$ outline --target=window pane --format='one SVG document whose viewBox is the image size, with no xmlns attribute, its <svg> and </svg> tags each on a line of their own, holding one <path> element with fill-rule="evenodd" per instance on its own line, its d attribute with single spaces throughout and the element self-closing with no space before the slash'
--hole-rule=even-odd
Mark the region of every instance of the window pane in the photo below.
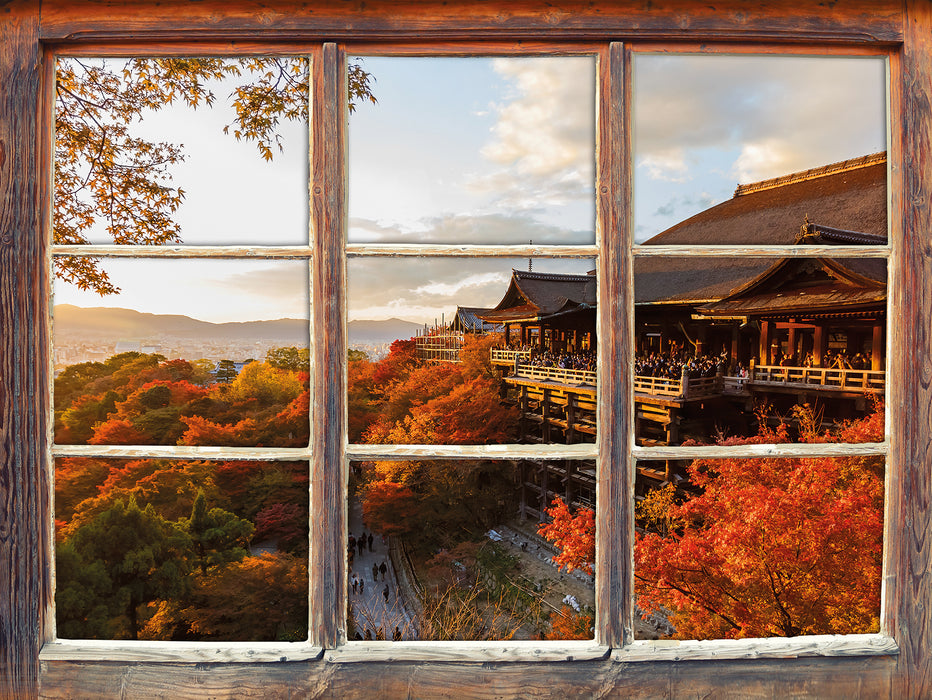
<svg viewBox="0 0 932 700">
<path fill-rule="evenodd" d="M 648 629 L 638 628 L 640 638 L 674 637 L 684 639 L 709 639 L 879 632 L 883 521 L 884 457 L 721 459 L 637 463 L 636 493 L 635 591 L 637 610 Z M 859 421 L 859 430 L 874 431 L 871 416 Z"/>
<path fill-rule="evenodd" d="M 532 442 L 562 443 L 595 442 L 596 283 L 593 260 L 520 259 L 360 258 L 349 260 L 349 442 L 416 444 L 474 444 Z"/>
<path fill-rule="evenodd" d="M 593 584 L 595 464 L 582 461 L 423 461 L 355 462 L 351 464 L 349 526 L 350 639 L 442 640 L 591 639 L 593 635 L 594 588 Z"/>
<path fill-rule="evenodd" d="M 101 262 L 121 291 L 105 299 L 56 279 L 54 321 L 56 441 L 62 444 L 144 444 L 302 446 L 308 442 L 308 264 L 301 262 L 157 259 L 137 260 L 109 259 Z"/>
<path fill-rule="evenodd" d="M 307 110 L 308 60 L 300 57 L 245 57 L 233 59 L 208 58 L 60 59 L 57 63 L 54 240 L 57 244 L 90 244 L 303 245 L 308 241 L 308 125 Z M 98 287 L 102 280 L 85 269 L 59 267 L 59 271 Z"/>
<path fill-rule="evenodd" d="M 548 57 L 513 58 L 433 58 L 365 57 L 361 64 L 374 78 L 376 102 L 360 101 L 349 120 L 349 243 L 543 244 L 589 244 L 594 243 L 595 57 Z"/>
<path fill-rule="evenodd" d="M 638 444 L 681 444 L 688 440 L 709 444 L 745 439 L 767 442 L 813 441 L 836 425 L 882 411 L 885 392 L 886 264 L 885 259 L 654 257 L 635 260 L 635 362 L 634 395 Z M 868 436 L 851 433 L 846 442 L 869 442 Z"/>
<path fill-rule="evenodd" d="M 56 617 L 59 638 L 231 641 L 299 641 L 307 639 L 308 465 L 302 462 L 284 463 L 233 461 L 135 460 L 94 458 L 57 458 L 55 466 L 56 578 Z"/>
<path fill-rule="evenodd" d="M 885 60 L 881 58 L 694 55 L 637 55 L 634 59 L 634 168 L 635 241 L 650 244 L 792 245 L 801 232 L 815 242 L 861 244 L 885 243 L 887 233 Z M 806 222 L 814 225 L 803 232 Z"/>
</svg>

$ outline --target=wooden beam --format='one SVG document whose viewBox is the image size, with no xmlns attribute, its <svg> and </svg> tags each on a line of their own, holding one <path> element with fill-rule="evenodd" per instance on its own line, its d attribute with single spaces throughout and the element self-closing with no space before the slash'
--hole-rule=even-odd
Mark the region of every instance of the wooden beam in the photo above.
<svg viewBox="0 0 932 700">
<path fill-rule="evenodd" d="M 469 0 L 454 3 L 424 0 L 322 0 L 239 1 L 201 0 L 194 12 L 188 0 L 163 0 L 156 5 L 146 0 L 43 0 L 41 34 L 44 41 L 176 41 L 182 31 L 186 40 L 227 40 L 254 41 L 259 37 L 271 41 L 456 41 L 539 39 L 544 31 L 548 38 L 566 41 L 655 39 L 700 42 L 717 40 L 772 41 L 853 46 L 878 43 L 893 44 L 902 38 L 901 4 L 892 0 L 835 0 L 831 12 L 814 2 L 747 2 L 735 0 L 699 4 L 691 0 L 663 0 L 620 3 L 607 0 L 570 0 L 557 4 L 539 0 L 513 0 L 504 4 Z"/>
<path fill-rule="evenodd" d="M 598 385 L 601 398 L 597 415 L 599 458 L 597 465 L 596 554 L 596 629 L 600 630 L 597 641 L 610 646 L 617 646 L 633 640 L 633 607 L 630 592 L 633 582 L 633 477 L 630 451 L 633 441 L 633 389 L 629 378 L 633 375 L 633 264 L 628 248 L 633 226 L 628 205 L 632 195 L 632 174 L 626 164 L 631 156 L 631 58 L 621 43 L 612 43 L 599 62 L 598 164 L 596 188 L 597 196 L 597 238 L 603 247 L 598 262 L 599 298 L 597 317 L 598 339 Z"/>
<path fill-rule="evenodd" d="M 346 100 L 345 57 L 336 44 L 329 43 L 311 58 L 311 199 L 312 203 L 311 240 L 315 255 L 311 269 L 311 436 L 310 495 L 311 531 L 317 533 L 310 549 L 309 572 L 310 588 L 310 641 L 330 648 L 345 640 L 346 568 L 344 559 L 335 553 L 344 552 L 347 533 L 347 465 L 345 457 L 345 418 L 346 332 L 344 314 L 346 282 L 343 232 L 345 196 L 345 151 Z"/>
<path fill-rule="evenodd" d="M 0 5 L 0 562 L 0 697 L 31 697 L 38 693 L 38 650 L 51 633 L 49 611 L 51 602 L 49 549 L 49 484 L 45 449 L 49 394 L 47 356 L 49 346 L 46 259 L 47 243 L 41 217 L 43 197 L 49 195 L 46 183 L 38 177 L 43 171 L 40 149 L 43 122 L 40 118 L 42 58 L 38 42 L 39 2 L 15 0 Z"/>
<path fill-rule="evenodd" d="M 882 622 L 882 631 L 892 635 L 901 647 L 892 697 L 915 698 L 932 696 L 932 463 L 932 336 L 928 330 L 932 311 L 932 250 L 929 246 L 929 233 L 932 229 L 932 202 L 929 195 L 932 177 L 932 5 L 926 0 L 906 0 L 904 20 L 906 34 L 902 53 L 891 62 L 891 123 L 894 127 L 891 164 L 894 198 L 891 204 L 892 217 L 894 253 L 889 266 L 892 283 L 890 298 L 889 372 L 891 377 L 887 419 L 890 431 L 891 453 L 888 463 L 888 504 L 884 542 L 887 553 L 883 607 L 891 612 Z"/>
</svg>

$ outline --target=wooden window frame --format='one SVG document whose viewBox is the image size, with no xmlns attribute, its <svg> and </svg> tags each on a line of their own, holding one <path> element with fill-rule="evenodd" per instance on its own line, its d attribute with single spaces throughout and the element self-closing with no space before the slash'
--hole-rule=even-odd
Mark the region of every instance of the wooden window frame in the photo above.
<svg viewBox="0 0 932 700">
<path fill-rule="evenodd" d="M 921 697 L 932 694 L 932 591 L 929 540 L 932 493 L 932 381 L 932 267 L 929 139 L 932 132 L 932 6 L 923 0 L 839 0 L 830 13 L 815 0 L 758 3 L 724 0 L 713 9 L 683 0 L 646 4 L 634 1 L 586 3 L 570 0 L 558 9 L 536 0 L 445 5 L 439 2 L 359 3 L 233 0 L 200 2 L 196 16 L 187 2 L 99 2 L 10 0 L 0 10 L 0 465 L 0 696 L 226 696 L 235 694 L 434 695 L 458 686 L 463 693 L 503 695 L 556 692 L 641 695 L 721 693 L 732 686 L 747 694 Z M 48 58 L 56 49 L 167 53 L 181 42 L 207 53 L 249 53 L 259 40 L 287 49 L 325 41 L 314 65 L 312 192 L 313 220 L 312 327 L 330 329 L 329 341 L 314 350 L 312 422 L 326 427 L 311 435 L 312 509 L 323 521 L 311 557 L 311 643 L 284 660 L 277 645 L 82 645 L 87 653 L 55 648 L 51 615 L 53 597 L 48 366 L 41 360 L 48 352 L 48 268 L 50 88 Z M 345 571 L 339 558 L 345 527 L 343 473 L 348 453 L 341 419 L 345 397 L 326 389 L 344 384 L 344 273 L 343 210 L 341 48 L 334 42 L 406 42 L 448 53 L 453 42 L 465 53 L 493 43 L 537 47 L 601 44 L 598 193 L 601 229 L 623 234 L 603 238 L 599 252 L 601 356 L 620 360 L 600 367 L 598 518 L 597 640 L 593 643 L 521 646 L 499 643 L 443 645 L 339 645 Z M 882 635 L 738 643 L 631 644 L 630 459 L 661 455 L 633 448 L 627 375 L 631 333 L 609 333 L 632 322 L 625 312 L 631 306 L 630 191 L 630 51 L 624 41 L 704 49 L 706 42 L 788 52 L 885 53 L 890 64 L 890 276 L 888 377 L 889 439 L 881 448 L 888 460 Z"/>
</svg>

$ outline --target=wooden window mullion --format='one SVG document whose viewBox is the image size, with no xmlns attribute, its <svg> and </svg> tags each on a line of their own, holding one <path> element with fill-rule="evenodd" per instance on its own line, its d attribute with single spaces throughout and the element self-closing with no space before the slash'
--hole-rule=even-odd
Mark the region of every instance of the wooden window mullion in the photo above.
<svg viewBox="0 0 932 700">
<path fill-rule="evenodd" d="M 599 387 L 596 531 L 596 642 L 609 646 L 621 646 L 633 639 L 633 614 L 631 590 L 633 557 L 633 529 L 630 449 L 632 444 L 631 416 L 632 302 L 633 287 L 630 248 L 630 196 L 631 192 L 629 115 L 630 73 L 625 49 L 621 43 L 611 43 L 600 56 L 598 83 L 597 241 L 600 246 L 598 265 L 598 383 Z"/>
<path fill-rule="evenodd" d="M 345 278 L 344 236 L 345 206 L 345 112 L 346 108 L 345 53 L 335 43 L 326 43 L 311 58 L 310 179 L 312 260 L 311 265 L 311 336 L 312 356 L 310 384 L 311 397 L 310 524 L 309 581 L 310 585 L 309 632 L 311 644 L 333 647 L 345 639 L 346 580 L 345 555 L 346 510 L 344 417 L 345 411 L 346 334 L 344 322 Z"/>
</svg>

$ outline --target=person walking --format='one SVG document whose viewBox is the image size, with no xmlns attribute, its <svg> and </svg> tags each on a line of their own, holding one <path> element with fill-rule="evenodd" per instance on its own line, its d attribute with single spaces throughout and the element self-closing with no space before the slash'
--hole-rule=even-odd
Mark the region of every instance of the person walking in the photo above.
<svg viewBox="0 0 932 700">
<path fill-rule="evenodd" d="M 374 582 L 379 580 L 378 579 L 379 571 L 379 567 L 374 563 L 373 562 L 372 568 L 373 578 Z"/>
<path fill-rule="evenodd" d="M 373 537 L 371 532 L 370 532 L 367 537 L 368 549 L 371 553 L 373 550 Z"/>
<path fill-rule="evenodd" d="M 387 571 L 387 567 L 385 561 L 383 561 L 378 568 L 378 570 L 381 575 L 381 579 L 384 583 L 385 577 L 385 575 Z"/>
<path fill-rule="evenodd" d="M 354 572 L 352 579 L 352 584 L 353 594 L 356 594 L 358 592 L 358 588 L 359 580 L 358 575 Z"/>
<path fill-rule="evenodd" d="M 389 588 L 388 584 L 386 584 L 382 592 L 383 597 L 386 603 L 388 602 L 389 596 Z"/>
</svg>

